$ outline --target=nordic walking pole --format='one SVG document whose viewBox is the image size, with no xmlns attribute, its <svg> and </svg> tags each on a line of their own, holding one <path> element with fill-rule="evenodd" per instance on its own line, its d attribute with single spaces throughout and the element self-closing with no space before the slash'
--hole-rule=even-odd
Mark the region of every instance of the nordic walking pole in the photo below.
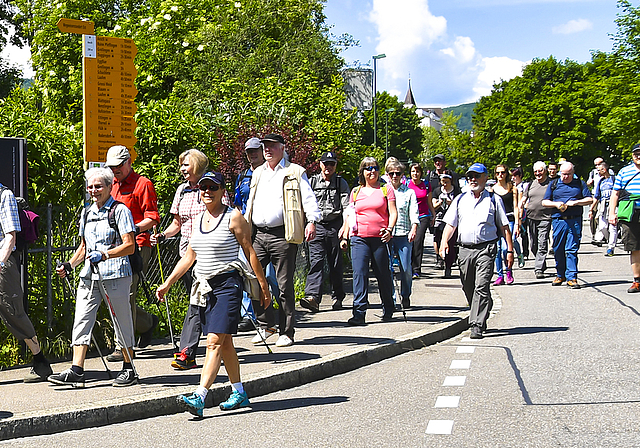
<svg viewBox="0 0 640 448">
<path fill-rule="evenodd" d="M 139 376 L 133 362 L 133 357 L 129 351 L 129 347 L 126 347 L 125 338 L 113 307 L 105 287 L 102 275 L 96 263 L 91 263 L 91 271 L 98 274 L 98 284 L 99 290 L 109 309 L 114 327 L 114 330 L 119 337 L 123 345 L 125 345 L 123 352 L 122 351 L 124 359 L 128 358 L 136 377 Z M 95 280 L 92 279 L 92 288 Z"/>
<path fill-rule="evenodd" d="M 147 297 L 147 304 L 150 304 L 152 300 L 152 295 L 144 272 L 139 272 L 144 293 Z M 171 317 L 167 306 L 167 310 L 168 324 L 170 333 L 171 341 L 174 350 L 178 350 L 177 343 L 176 345 L 172 326 Z M 154 302 L 159 312 L 161 307 L 159 307 L 157 299 Z M 168 302 L 165 300 L 165 304 Z"/>
<path fill-rule="evenodd" d="M 175 340 L 172 327 L 170 311 L 168 303 L 168 298 L 165 298 L 164 300 L 170 332 L 171 339 L 174 350 L 179 350 L 179 348 L 175 342 Z M 163 284 L 165 280 L 161 260 L 160 249 L 159 244 L 156 244 L 157 252 L 157 258 L 160 271 L 161 277 Z M 157 234 L 157 229 L 155 225 L 153 228 L 154 234 Z"/>
<path fill-rule="evenodd" d="M 389 247 L 389 243 L 385 243 L 389 257 L 391 268 L 391 274 L 393 281 L 394 289 L 394 293 L 399 299 L 401 309 L 403 316 L 405 322 L 407 322 L 406 312 L 403 305 L 402 301 L 403 299 L 398 292 L 397 283 L 393 269 L 392 258 L 391 252 Z"/>
<path fill-rule="evenodd" d="M 241 300 L 241 306 L 244 311 L 246 316 L 248 316 L 250 320 L 257 332 L 266 348 L 267 348 L 269 354 L 273 354 L 272 350 L 271 349 L 265 339 L 252 316 L 248 311 L 243 302 Z"/>
<path fill-rule="evenodd" d="M 91 337 L 93 342 L 98 352 L 102 362 L 108 375 L 109 379 L 113 379 L 112 373 L 107 364 L 103 355 L 96 339 L 92 330 Z M 68 276 L 71 273 L 67 271 L 64 280 L 65 278 L 66 284 L 70 294 L 73 294 L 73 288 L 69 279 Z M 59 260 L 57 260 L 57 267 L 61 266 L 62 262 Z M 65 288 L 63 285 L 63 291 Z"/>
</svg>

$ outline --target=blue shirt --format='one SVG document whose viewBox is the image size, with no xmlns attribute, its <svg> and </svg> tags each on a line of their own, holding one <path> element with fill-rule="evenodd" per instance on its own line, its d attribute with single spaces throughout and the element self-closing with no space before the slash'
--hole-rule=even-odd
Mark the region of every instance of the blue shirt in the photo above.
<svg viewBox="0 0 640 448">
<path fill-rule="evenodd" d="M 615 176 L 610 176 L 607 178 L 601 178 L 596 185 L 594 192 L 594 197 L 599 201 L 603 200 L 604 201 L 609 201 L 612 192 L 615 180 Z"/>
<path fill-rule="evenodd" d="M 578 200 L 588 197 L 592 197 L 591 193 L 586 184 L 578 178 L 573 178 L 569 184 L 565 184 L 559 177 L 557 181 L 555 179 L 550 182 L 545 193 L 543 200 L 547 200 L 566 203 L 567 201 Z M 583 212 L 583 206 L 570 206 L 563 212 L 557 209 L 551 215 L 552 218 L 568 217 L 581 217 Z"/>
<path fill-rule="evenodd" d="M 245 213 L 250 191 L 250 185 L 253 172 L 253 168 L 249 168 L 245 171 L 243 171 L 236 181 L 234 203 L 235 206 L 241 207 L 241 211 L 244 216 Z"/>
<path fill-rule="evenodd" d="M 84 238 L 86 255 L 95 250 L 104 252 L 121 244 L 120 238 L 117 238 L 116 230 L 108 224 L 108 212 L 115 202 L 111 196 L 99 210 L 95 202 L 84 210 L 80 220 L 80 236 Z M 110 258 L 97 264 L 104 279 L 113 279 L 131 276 L 132 272 L 129 261 L 128 256 Z M 135 228 L 132 215 L 129 209 L 123 205 L 118 205 L 115 211 L 115 220 L 120 236 L 135 231 Z M 81 278 L 89 279 L 91 275 L 90 262 L 85 259 L 85 264 L 80 274 Z"/>
<path fill-rule="evenodd" d="M 640 194 L 640 172 L 633 162 L 622 168 L 616 176 L 613 188 L 616 191 L 624 190 L 631 194 Z M 635 208 L 640 208 L 640 201 L 636 201 L 634 207 Z M 624 194 L 622 198 L 624 200 Z"/>
</svg>

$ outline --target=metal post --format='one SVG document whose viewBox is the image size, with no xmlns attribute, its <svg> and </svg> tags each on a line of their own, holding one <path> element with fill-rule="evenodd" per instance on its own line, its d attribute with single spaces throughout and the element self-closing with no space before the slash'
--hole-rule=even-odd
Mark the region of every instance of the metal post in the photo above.
<svg viewBox="0 0 640 448">
<path fill-rule="evenodd" d="M 385 164 L 388 157 L 388 118 L 389 112 L 391 112 L 395 111 L 395 108 L 387 108 L 389 109 L 385 109 L 386 115 L 385 135 L 386 144 L 385 145 Z"/>
<path fill-rule="evenodd" d="M 46 267 L 47 277 L 47 322 L 49 332 L 52 328 L 53 318 L 53 308 L 52 299 L 53 295 L 52 286 L 52 268 L 51 270 L 52 262 L 52 203 L 47 203 L 47 237 L 46 241 L 47 261 Z"/>
<path fill-rule="evenodd" d="M 373 113 L 374 129 L 374 133 L 373 144 L 374 148 L 377 148 L 377 98 L 376 100 L 377 92 L 377 86 L 376 71 L 377 65 L 376 63 L 378 59 L 386 58 L 386 54 L 380 54 L 372 57 L 373 59 Z"/>
</svg>

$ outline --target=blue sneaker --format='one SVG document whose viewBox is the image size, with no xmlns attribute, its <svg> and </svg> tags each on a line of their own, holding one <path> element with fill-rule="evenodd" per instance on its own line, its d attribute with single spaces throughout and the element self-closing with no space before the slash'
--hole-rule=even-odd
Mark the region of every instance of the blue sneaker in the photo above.
<svg viewBox="0 0 640 448">
<path fill-rule="evenodd" d="M 204 402 L 200 396 L 195 394 L 189 395 L 191 396 L 179 395 L 177 398 L 178 405 L 183 408 L 195 416 L 199 417 L 203 417 Z"/>
<path fill-rule="evenodd" d="M 228 399 L 228 400 L 220 404 L 219 406 L 221 410 L 232 410 L 251 405 L 250 403 L 246 392 L 241 393 L 234 391 Z"/>
</svg>

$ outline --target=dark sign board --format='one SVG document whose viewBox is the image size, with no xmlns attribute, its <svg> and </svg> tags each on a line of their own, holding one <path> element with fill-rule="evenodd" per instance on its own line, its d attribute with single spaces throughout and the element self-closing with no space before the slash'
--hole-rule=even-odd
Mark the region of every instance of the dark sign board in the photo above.
<svg viewBox="0 0 640 448">
<path fill-rule="evenodd" d="M 28 200 L 27 175 L 27 144 L 25 139 L 21 138 L 0 138 L 0 183 L 11 189 L 16 196 L 20 196 Z"/>
</svg>

